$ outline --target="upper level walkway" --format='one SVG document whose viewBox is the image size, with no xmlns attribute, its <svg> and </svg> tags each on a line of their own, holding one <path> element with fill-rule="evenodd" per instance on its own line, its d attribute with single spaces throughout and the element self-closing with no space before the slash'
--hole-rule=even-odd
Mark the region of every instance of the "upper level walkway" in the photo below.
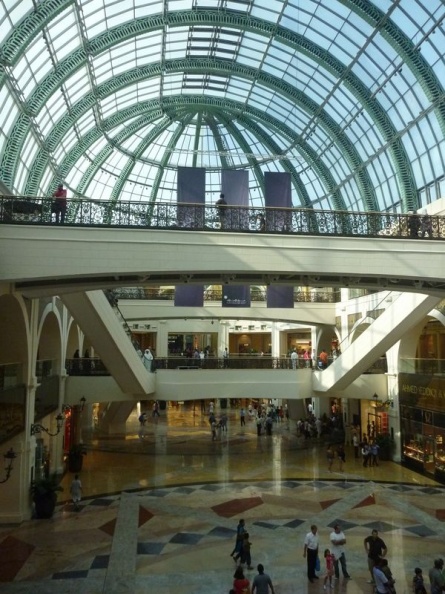
<svg viewBox="0 0 445 594">
<path fill-rule="evenodd" d="M 225 285 L 229 284 L 310 286 L 315 287 L 361 287 L 372 290 L 388 289 L 431 294 L 442 296 L 445 285 L 444 261 L 445 242 L 406 238 L 397 242 L 382 236 L 303 235 L 280 233 L 253 233 L 168 229 L 157 229 L 94 227 L 71 225 L 29 225 L 1 224 L 0 229 L 0 282 L 15 284 L 15 288 L 28 296 L 51 295 L 96 289 L 131 286 L 197 284 L 202 285 Z"/>
</svg>

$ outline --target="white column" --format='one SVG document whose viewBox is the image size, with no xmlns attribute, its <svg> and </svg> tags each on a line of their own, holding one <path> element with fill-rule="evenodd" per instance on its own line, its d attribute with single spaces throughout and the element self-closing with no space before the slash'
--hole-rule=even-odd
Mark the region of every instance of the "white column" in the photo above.
<svg viewBox="0 0 445 594">
<path fill-rule="evenodd" d="M 229 322 L 225 321 L 221 321 L 218 334 L 218 348 L 217 357 L 221 357 L 226 347 L 229 349 Z"/>
<path fill-rule="evenodd" d="M 272 322 L 271 335 L 271 343 L 272 341 L 271 350 L 271 356 L 274 357 L 279 357 L 280 355 L 280 333 L 276 322 Z M 288 353 L 283 353 L 286 354 Z"/>
<path fill-rule="evenodd" d="M 156 357 L 168 357 L 168 325 L 166 320 L 158 320 L 158 326 L 156 338 Z"/>
</svg>

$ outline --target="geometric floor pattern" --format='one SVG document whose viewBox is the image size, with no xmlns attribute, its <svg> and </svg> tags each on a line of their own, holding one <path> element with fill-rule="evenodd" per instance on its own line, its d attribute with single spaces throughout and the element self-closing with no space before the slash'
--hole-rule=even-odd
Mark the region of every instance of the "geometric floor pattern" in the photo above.
<svg viewBox="0 0 445 594">
<path fill-rule="evenodd" d="M 376 528 L 387 545 L 389 563 L 396 580 L 397 594 L 410 592 L 414 566 L 422 567 L 426 577 L 435 557 L 445 557 L 445 487 L 389 462 L 371 471 L 352 459 L 348 447 L 346 471 L 329 473 L 326 468 L 324 447 L 318 443 L 303 451 L 296 450 L 292 425 L 268 438 L 257 439 L 254 426 L 241 429 L 233 422 L 223 448 L 210 442 L 205 417 L 201 423 L 185 411 L 182 416 L 160 419 L 160 426 L 150 428 L 150 449 L 140 454 L 132 430 L 108 452 L 89 451 L 81 477 L 86 485 L 80 511 L 75 511 L 71 502 L 62 500 L 51 520 L 29 520 L 16 527 L 0 526 L 0 593 L 69 594 L 227 594 L 230 588 L 235 564 L 229 555 L 233 548 L 238 520 L 243 517 L 252 543 L 252 565 L 263 564 L 273 580 L 276 594 L 320 593 L 323 584 L 307 582 L 302 540 L 314 522 L 318 526 L 322 551 L 330 546 L 329 536 L 334 524 L 339 523 L 346 537 L 346 556 L 351 580 L 336 580 L 334 593 L 372 594 L 363 540 Z M 176 431 L 178 452 L 165 453 L 165 436 L 170 429 Z M 160 445 L 155 458 L 152 454 L 152 443 Z M 257 571 L 246 570 L 246 576 L 250 581 Z M 65 490 L 71 479 L 68 475 L 64 480 Z M 181 450 L 194 452 L 188 458 Z M 232 456 L 225 451 L 233 446 Z"/>
<path fill-rule="evenodd" d="M 288 481 L 279 484 L 275 482 L 255 484 L 238 483 L 213 489 L 207 484 L 199 484 L 189 488 L 186 495 L 181 487 L 148 490 L 130 494 L 138 500 L 138 516 L 135 520 L 137 543 L 135 556 L 136 591 L 145 592 L 143 582 L 148 578 L 155 594 L 171 593 L 173 585 L 176 592 L 227 592 L 234 564 L 229 555 L 233 547 L 238 519 L 233 516 L 234 502 L 242 512 L 252 543 L 252 564 L 263 563 L 274 578 L 277 592 L 314 592 L 313 585 L 306 583 L 302 543 L 311 523 L 318 523 L 322 549 L 329 546 L 329 536 L 334 524 L 339 523 L 346 536 L 348 569 L 353 579 L 347 582 L 340 580 L 336 585 L 337 591 L 368 592 L 366 564 L 362 540 L 376 528 L 388 546 L 388 558 L 399 585 L 398 592 L 409 591 L 411 571 L 417 565 L 427 570 L 436 556 L 444 555 L 445 524 L 438 521 L 433 512 L 436 505 L 443 505 L 444 489 L 438 488 L 429 494 L 426 508 L 424 487 L 403 484 L 403 509 L 392 503 L 401 502 L 394 494 L 394 484 L 351 483 L 346 491 L 340 481 Z M 56 582 L 63 593 L 64 584 L 99 583 L 108 567 L 113 537 L 102 530 L 102 526 L 114 521 L 119 509 L 120 496 L 108 497 L 83 501 L 81 512 L 72 511 L 68 505 L 59 506 L 50 524 L 50 530 L 58 535 L 59 547 L 67 546 L 63 555 L 54 554 L 51 570 L 47 566 L 37 543 L 29 542 L 29 530 L 23 525 L 23 541 L 17 528 L 15 536 L 7 536 L 0 544 L 2 593 L 26 591 L 19 586 L 36 587 L 36 592 L 51 592 L 51 582 Z M 206 584 L 197 584 L 195 578 L 203 559 L 207 559 Z M 28 562 L 21 568 L 9 558 L 9 570 L 4 565 L 12 549 Z M 77 545 L 73 551 L 70 542 L 75 528 Z M 293 586 L 296 572 L 300 577 L 301 583 L 297 590 Z M 246 577 L 251 578 L 256 572 L 246 570 Z M 218 583 L 223 576 L 225 583 L 222 589 Z"/>
</svg>

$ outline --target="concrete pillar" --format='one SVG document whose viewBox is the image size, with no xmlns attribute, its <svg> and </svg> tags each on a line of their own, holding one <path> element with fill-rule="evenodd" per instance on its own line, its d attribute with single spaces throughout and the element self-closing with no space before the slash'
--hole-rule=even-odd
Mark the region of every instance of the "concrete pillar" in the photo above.
<svg viewBox="0 0 445 594">
<path fill-rule="evenodd" d="M 168 326 L 165 320 L 158 321 L 158 326 L 156 340 L 156 357 L 168 357 Z"/>
<path fill-rule="evenodd" d="M 276 322 L 272 322 L 271 335 L 271 353 L 272 357 L 279 357 L 280 355 L 280 333 Z M 286 354 L 288 353 L 284 353 L 282 354 Z"/>
</svg>

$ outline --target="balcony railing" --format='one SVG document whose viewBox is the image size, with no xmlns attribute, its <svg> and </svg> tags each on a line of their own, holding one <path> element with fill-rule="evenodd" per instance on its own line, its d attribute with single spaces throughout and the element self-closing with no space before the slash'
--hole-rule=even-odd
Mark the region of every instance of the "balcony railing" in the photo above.
<svg viewBox="0 0 445 594">
<path fill-rule="evenodd" d="M 314 235 L 356 237 L 375 237 L 399 239 L 408 237 L 441 240 L 445 240 L 445 217 L 437 216 L 380 212 L 365 212 L 331 211 L 300 208 L 272 208 L 227 206 L 222 217 L 215 205 L 182 204 L 120 201 L 119 202 L 90 200 L 74 197 L 69 200 L 64 224 L 70 226 L 84 226 L 181 230 L 186 231 L 204 231 Z M 2 195 L 0 199 L 0 223 L 46 225 L 56 224 L 52 209 L 53 199 L 45 197 Z"/>
<path fill-rule="evenodd" d="M 425 358 L 401 358 L 399 369 L 401 373 L 407 373 L 429 375 L 445 375 L 445 359 Z"/>
<path fill-rule="evenodd" d="M 292 370 L 292 361 L 289 356 L 273 357 L 269 355 L 245 355 L 231 354 L 228 360 L 223 358 L 211 357 L 202 359 L 193 357 L 180 356 L 160 357 L 155 359 L 155 369 L 160 370 L 174 370 L 203 369 L 207 370 L 230 369 L 245 370 L 265 369 Z M 110 374 L 100 359 L 67 359 L 66 366 L 68 375 L 91 376 L 106 376 Z M 384 357 L 375 362 L 365 373 L 385 373 L 387 369 L 386 358 Z M 299 357 L 296 362 L 296 371 L 315 368 L 315 363 L 311 360 L 307 361 Z M 329 359 L 329 365 L 334 360 Z"/>
</svg>

